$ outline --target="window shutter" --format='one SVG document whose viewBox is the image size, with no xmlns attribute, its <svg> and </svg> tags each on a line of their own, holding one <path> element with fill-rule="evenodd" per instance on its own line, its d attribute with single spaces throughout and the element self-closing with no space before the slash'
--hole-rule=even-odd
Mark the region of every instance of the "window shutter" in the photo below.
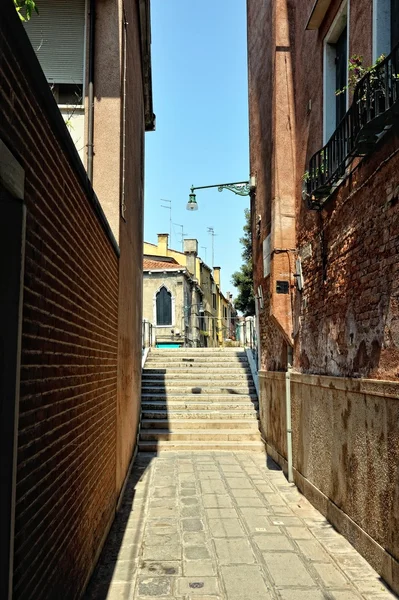
<svg viewBox="0 0 399 600">
<path fill-rule="evenodd" d="M 32 17 L 25 25 L 26 30 L 46 77 L 49 83 L 83 84 L 84 62 L 85 12 L 85 0 L 41 0 L 37 3 L 40 15 L 33 13 Z"/>
</svg>

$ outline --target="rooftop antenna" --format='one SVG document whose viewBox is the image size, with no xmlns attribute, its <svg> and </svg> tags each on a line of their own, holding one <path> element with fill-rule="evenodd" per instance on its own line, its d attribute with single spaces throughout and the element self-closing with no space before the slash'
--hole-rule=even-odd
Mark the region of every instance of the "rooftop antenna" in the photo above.
<svg viewBox="0 0 399 600">
<path fill-rule="evenodd" d="M 185 238 L 187 234 L 184 231 L 184 226 L 180 224 L 174 223 L 172 223 L 176 226 L 181 228 L 181 237 L 182 253 L 184 250 L 184 238 Z"/>
<path fill-rule="evenodd" d="M 169 205 L 161 204 L 161 208 L 162 207 L 166 209 L 169 210 L 169 231 L 170 235 L 169 242 L 169 246 L 172 246 L 172 201 L 167 199 L 161 199 L 161 202 L 165 202 Z"/>
<path fill-rule="evenodd" d="M 208 234 L 209 233 L 212 237 L 212 270 L 214 267 L 214 237 L 218 234 L 215 234 L 214 229 L 213 227 L 207 227 Z"/>
</svg>

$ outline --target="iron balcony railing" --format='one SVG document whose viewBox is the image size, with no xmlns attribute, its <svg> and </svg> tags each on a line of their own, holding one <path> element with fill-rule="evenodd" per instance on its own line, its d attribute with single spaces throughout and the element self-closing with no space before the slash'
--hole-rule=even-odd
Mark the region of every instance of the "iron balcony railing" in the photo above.
<svg viewBox="0 0 399 600">
<path fill-rule="evenodd" d="M 365 156 L 370 153 L 384 130 L 393 124 L 399 116 L 399 43 L 387 57 L 366 74 L 357 84 L 354 92 L 352 104 L 326 145 L 313 155 L 309 163 L 309 169 L 304 178 L 306 182 L 306 196 L 309 208 L 314 209 L 320 209 L 328 197 L 346 175 L 347 169 L 355 157 Z"/>
</svg>

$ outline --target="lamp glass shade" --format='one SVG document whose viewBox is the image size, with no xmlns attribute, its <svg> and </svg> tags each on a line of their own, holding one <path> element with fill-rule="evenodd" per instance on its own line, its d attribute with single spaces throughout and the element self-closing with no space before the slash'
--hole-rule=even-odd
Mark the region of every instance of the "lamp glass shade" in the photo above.
<svg viewBox="0 0 399 600">
<path fill-rule="evenodd" d="M 187 204 L 186 209 L 190 211 L 194 211 L 198 210 L 198 205 L 196 199 L 196 195 L 193 193 L 192 192 L 189 196 L 189 200 Z"/>
</svg>

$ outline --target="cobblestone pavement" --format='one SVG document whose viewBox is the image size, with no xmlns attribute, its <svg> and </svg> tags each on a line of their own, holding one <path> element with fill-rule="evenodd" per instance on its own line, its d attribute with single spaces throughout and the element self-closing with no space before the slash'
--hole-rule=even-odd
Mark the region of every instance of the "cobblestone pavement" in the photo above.
<svg viewBox="0 0 399 600">
<path fill-rule="evenodd" d="M 87 592 L 85 600 L 151 600 L 267 600 L 271 599 L 296 600 L 382 600 L 396 598 L 385 586 L 377 574 L 341 535 L 337 533 L 284 476 L 275 464 L 260 453 L 164 453 L 157 457 L 139 456 L 129 481 L 121 510 L 118 514 Z"/>
</svg>

